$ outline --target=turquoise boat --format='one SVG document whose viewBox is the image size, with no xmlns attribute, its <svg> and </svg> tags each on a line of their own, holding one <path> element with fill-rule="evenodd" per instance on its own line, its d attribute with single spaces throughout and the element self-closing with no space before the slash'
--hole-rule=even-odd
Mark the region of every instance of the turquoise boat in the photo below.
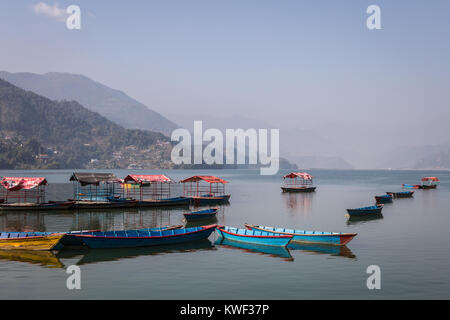
<svg viewBox="0 0 450 320">
<path fill-rule="evenodd" d="M 245 227 L 249 230 L 262 231 L 272 233 L 270 234 L 288 235 L 293 236 L 292 241 L 294 242 L 315 243 L 337 245 L 345 245 L 353 239 L 358 233 L 345 233 L 331 232 L 311 231 L 291 229 L 270 227 L 262 226 L 257 226 L 249 224 L 245 224 Z"/>
<path fill-rule="evenodd" d="M 274 234 L 270 232 L 262 231 L 257 231 L 237 228 L 225 226 L 221 226 L 216 229 L 218 235 L 225 239 L 240 242 L 250 243 L 262 245 L 279 246 L 287 246 L 292 239 L 292 235 L 288 235 Z"/>
<path fill-rule="evenodd" d="M 221 237 L 214 243 L 217 245 L 223 246 L 230 249 L 234 249 L 264 255 L 281 258 L 287 261 L 292 261 L 295 259 L 291 255 L 287 247 L 281 246 L 272 246 L 241 242 L 229 240 Z"/>
</svg>

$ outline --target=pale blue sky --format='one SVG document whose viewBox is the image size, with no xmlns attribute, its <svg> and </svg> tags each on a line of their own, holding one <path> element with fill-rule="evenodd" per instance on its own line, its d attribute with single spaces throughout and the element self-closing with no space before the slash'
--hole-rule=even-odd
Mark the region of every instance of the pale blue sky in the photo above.
<svg viewBox="0 0 450 320">
<path fill-rule="evenodd" d="M 26 71 L 39 73 L 62 71 L 82 74 L 126 93 L 163 114 L 207 113 L 212 114 L 236 113 L 280 126 L 316 128 L 332 123 L 352 124 L 361 123 L 378 130 L 390 132 L 409 130 L 423 120 L 438 121 L 441 128 L 450 118 L 449 100 L 450 68 L 450 1 L 335 1 L 265 0 L 113 1 L 71 0 L 58 2 L 60 9 L 75 3 L 82 9 L 82 31 L 69 31 L 59 19 L 34 12 L 33 6 L 41 1 L 1 1 L 0 5 L 0 69 L 12 72 Z M 369 31 L 366 27 L 366 9 L 371 3 L 381 6 L 382 30 Z M 443 133 L 435 133 L 423 139 L 436 141 Z M 383 120 L 382 129 L 377 122 L 381 114 Z M 57 2 L 45 0 L 51 6 Z"/>
</svg>

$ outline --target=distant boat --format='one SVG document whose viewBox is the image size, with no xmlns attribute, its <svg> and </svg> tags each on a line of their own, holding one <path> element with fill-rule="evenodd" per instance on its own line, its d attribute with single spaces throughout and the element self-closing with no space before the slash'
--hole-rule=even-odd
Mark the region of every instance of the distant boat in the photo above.
<svg viewBox="0 0 450 320">
<path fill-rule="evenodd" d="M 140 232 L 139 230 L 126 231 L 128 230 L 103 232 L 93 235 L 77 234 L 73 236 L 81 239 L 86 246 L 93 249 L 114 248 L 126 248 L 150 246 L 182 243 L 205 239 L 216 229 L 217 225 L 210 225 L 200 227 L 175 229 L 169 230 Z"/>
<path fill-rule="evenodd" d="M 249 230 L 225 226 L 219 226 L 216 230 L 219 235 L 225 239 L 241 242 L 257 244 L 261 245 L 280 246 L 286 246 L 294 236 L 288 235 L 274 234 L 270 232 Z"/>
<path fill-rule="evenodd" d="M 351 209 L 347 209 L 347 211 L 350 216 L 354 216 L 367 215 L 381 214 L 381 213 L 383 206 L 381 205 L 376 205 L 374 206 L 370 206 L 358 208 Z"/>
<path fill-rule="evenodd" d="M 188 221 L 194 221 L 208 219 L 215 217 L 217 213 L 218 209 L 216 208 L 211 208 L 213 209 L 209 209 L 191 212 L 189 213 L 185 213 L 184 216 L 187 222 Z"/>
<path fill-rule="evenodd" d="M 414 192 L 415 191 L 405 191 L 401 192 L 386 192 L 387 195 L 392 195 L 394 199 L 395 198 L 409 198 L 413 196 Z"/>
<path fill-rule="evenodd" d="M 64 210 L 71 209 L 74 205 L 76 201 L 49 201 L 51 202 L 42 203 L 36 204 L 38 203 L 0 203 L 0 210 L 5 211 L 35 211 L 44 210 L 42 211 L 51 210 Z"/>
<path fill-rule="evenodd" d="M 51 250 L 57 245 L 64 235 L 60 233 L 55 233 L 47 235 L 38 235 L 31 233 L 16 233 L 2 232 L 0 235 L 0 250 Z"/>
<path fill-rule="evenodd" d="M 375 196 L 376 203 L 379 204 L 392 203 L 393 201 L 393 196 L 389 194 L 385 194 L 387 195 Z"/>
<path fill-rule="evenodd" d="M 436 177 L 425 177 L 421 179 L 421 185 L 419 185 L 419 189 L 436 189 L 438 184 L 441 181 Z"/>
<path fill-rule="evenodd" d="M 325 244 L 340 245 L 344 245 L 351 241 L 358 233 L 345 233 L 331 232 L 311 231 L 291 229 L 269 227 L 263 226 L 256 226 L 249 224 L 245 224 L 245 227 L 250 230 L 256 230 L 268 232 L 274 234 L 280 234 L 289 235 L 293 236 L 292 241 L 295 242 L 316 243 Z"/>
<path fill-rule="evenodd" d="M 281 188 L 283 192 L 314 192 L 316 188 L 313 184 L 313 177 L 309 174 L 305 172 L 291 172 L 283 177 L 284 184 Z"/>
</svg>

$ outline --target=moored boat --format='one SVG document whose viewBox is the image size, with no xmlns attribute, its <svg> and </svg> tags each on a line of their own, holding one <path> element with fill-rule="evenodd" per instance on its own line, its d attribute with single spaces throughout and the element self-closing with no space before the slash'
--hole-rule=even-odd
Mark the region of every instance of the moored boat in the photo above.
<svg viewBox="0 0 450 320">
<path fill-rule="evenodd" d="M 413 196 L 414 192 L 415 191 L 404 191 L 400 192 L 386 192 L 386 194 L 391 195 L 392 195 L 393 198 L 409 198 Z"/>
<path fill-rule="evenodd" d="M 418 185 L 419 189 L 436 189 L 438 184 L 441 181 L 436 177 L 425 177 L 421 179 L 421 185 Z"/>
<path fill-rule="evenodd" d="M 162 199 L 148 200 L 138 200 L 136 204 L 136 207 L 168 207 L 172 206 L 175 207 L 179 206 L 180 207 L 189 206 L 191 199 L 190 199 L 186 197 L 175 197 L 173 198 Z"/>
<path fill-rule="evenodd" d="M 117 248 L 138 247 L 171 244 L 189 242 L 208 238 L 211 233 L 215 230 L 217 225 L 211 225 L 199 227 L 154 231 L 148 231 L 130 230 L 101 232 L 94 235 L 80 234 L 75 234 L 74 236 L 82 240 L 87 247 L 95 249 L 106 248 Z"/>
<path fill-rule="evenodd" d="M 281 188 L 283 192 L 313 192 L 317 189 L 313 184 L 313 177 L 309 174 L 305 172 L 291 172 L 283 177 L 284 184 Z"/>
<path fill-rule="evenodd" d="M 209 205 L 218 204 L 225 204 L 229 203 L 230 195 L 225 193 L 225 186 L 228 182 L 223 179 L 213 176 L 194 176 L 180 181 L 183 185 L 183 195 L 191 200 L 191 204 L 195 206 Z"/>
<path fill-rule="evenodd" d="M 289 235 L 293 236 L 291 241 L 294 242 L 315 243 L 337 245 L 344 245 L 351 241 L 358 233 L 343 233 L 333 232 L 311 231 L 291 229 L 270 227 L 264 226 L 257 226 L 249 224 L 245 224 L 245 227 L 250 230 L 255 230 L 267 232 L 274 234 Z"/>
<path fill-rule="evenodd" d="M 382 204 L 389 203 L 393 202 L 393 196 L 389 194 L 387 194 L 385 195 L 375 196 L 376 203 L 378 204 Z"/>
<path fill-rule="evenodd" d="M 216 208 L 211 208 L 213 209 L 208 209 L 204 210 L 196 211 L 188 213 L 184 213 L 184 218 L 185 216 L 186 221 L 194 221 L 208 219 L 215 217 L 217 213 L 218 209 Z"/>
<path fill-rule="evenodd" d="M 292 235 L 288 235 L 276 234 L 269 232 L 264 231 L 243 229 L 225 226 L 219 226 L 216 230 L 220 236 L 226 239 L 234 241 L 264 245 L 279 246 L 286 246 L 290 242 L 293 237 Z"/>
<path fill-rule="evenodd" d="M 51 250 L 57 245 L 64 235 L 60 233 L 54 233 L 47 235 L 42 235 L 31 233 L 16 233 L 2 232 L 0 235 L 0 250 Z"/>
<path fill-rule="evenodd" d="M 347 209 L 347 211 L 350 216 L 354 216 L 367 215 L 381 214 L 381 213 L 383 206 L 381 205 L 373 205 L 375 206 L 360 207 L 362 208 Z"/>
</svg>

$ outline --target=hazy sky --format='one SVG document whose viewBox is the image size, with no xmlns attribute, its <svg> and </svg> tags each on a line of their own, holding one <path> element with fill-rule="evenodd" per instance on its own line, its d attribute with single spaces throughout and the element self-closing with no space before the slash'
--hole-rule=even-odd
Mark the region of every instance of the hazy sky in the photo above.
<svg viewBox="0 0 450 320">
<path fill-rule="evenodd" d="M 423 140 L 418 134 L 416 143 L 448 141 L 447 134 L 442 135 L 442 127 L 450 122 L 450 1 L 359 1 L 243 0 L 125 1 L 59 0 L 55 9 L 36 12 L 34 6 L 41 1 L 2 1 L 0 5 L 0 69 L 12 72 L 23 71 L 41 73 L 52 71 L 79 73 L 126 93 L 163 114 L 183 113 L 237 114 L 285 127 L 318 128 L 336 124 L 365 126 L 385 136 L 416 129 L 422 122 L 429 133 Z M 80 5 L 82 12 L 82 30 L 68 30 L 57 11 L 72 4 Z M 382 30 L 368 30 L 366 26 L 366 8 L 372 4 L 380 5 Z M 57 2 L 45 0 L 45 5 L 54 6 Z"/>
</svg>

